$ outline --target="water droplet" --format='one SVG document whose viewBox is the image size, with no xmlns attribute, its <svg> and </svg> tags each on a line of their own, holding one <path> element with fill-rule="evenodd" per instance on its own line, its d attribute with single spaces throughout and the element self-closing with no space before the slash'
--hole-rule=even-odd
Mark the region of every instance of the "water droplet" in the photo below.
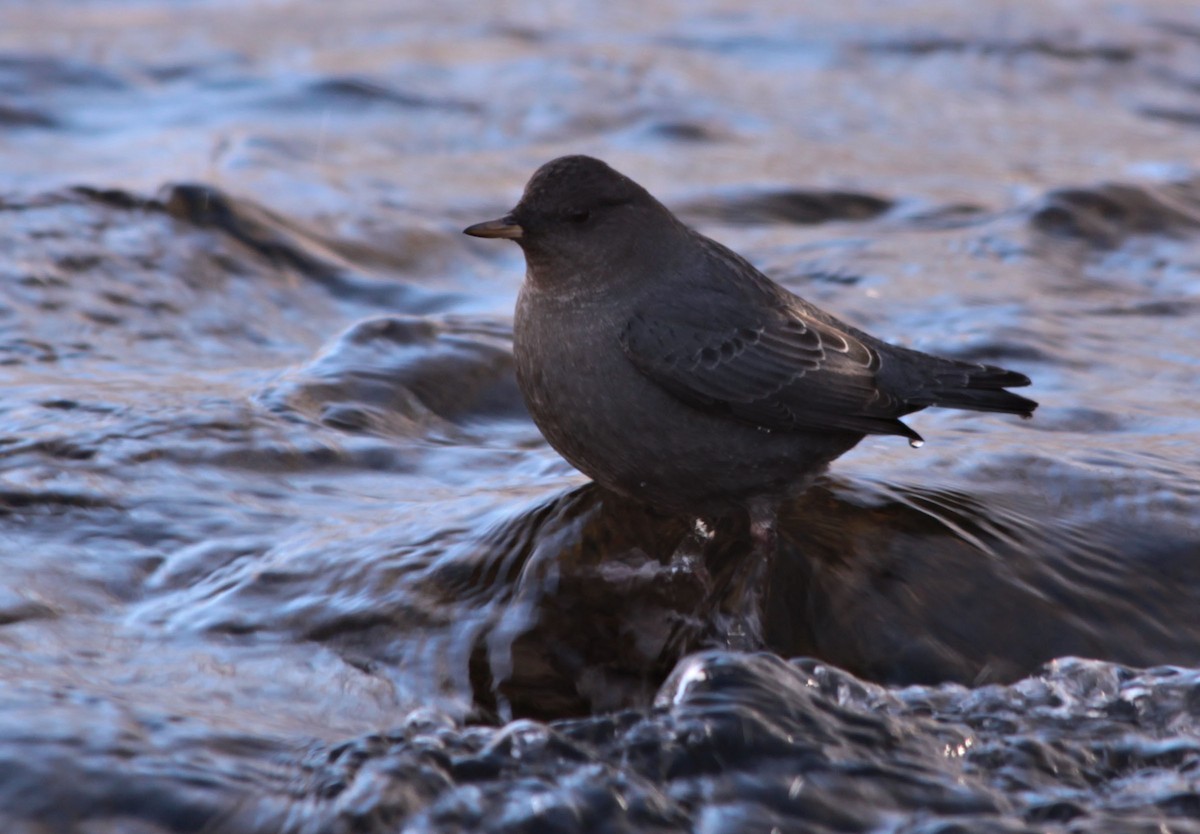
<svg viewBox="0 0 1200 834">
<path fill-rule="evenodd" d="M 909 443 L 910 447 L 915 448 L 921 448 L 925 443 L 924 439 L 916 438 L 910 438 Z"/>
</svg>

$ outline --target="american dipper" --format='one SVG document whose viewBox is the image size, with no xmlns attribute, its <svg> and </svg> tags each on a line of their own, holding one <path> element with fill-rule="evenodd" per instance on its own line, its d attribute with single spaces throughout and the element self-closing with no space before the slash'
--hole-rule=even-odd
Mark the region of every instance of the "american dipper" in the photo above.
<svg viewBox="0 0 1200 834">
<path fill-rule="evenodd" d="M 1031 415 L 1038 403 L 1003 389 L 1031 384 L 1027 376 L 992 366 L 941 358 L 883 342 L 835 318 L 770 280 L 737 253 L 686 226 L 640 185 L 597 159 L 576 154 L 549 161 L 533 175 L 516 207 L 503 218 L 469 226 L 467 235 L 515 240 L 523 249 L 528 268 L 516 308 L 514 343 L 517 380 L 533 419 L 552 447 L 602 486 L 668 512 L 711 518 L 741 508 L 748 512 L 756 548 L 773 550 L 775 517 L 781 501 L 803 489 L 826 465 L 869 435 L 900 435 L 916 446 L 924 441 L 898 417 L 932 406 Z"/>
</svg>

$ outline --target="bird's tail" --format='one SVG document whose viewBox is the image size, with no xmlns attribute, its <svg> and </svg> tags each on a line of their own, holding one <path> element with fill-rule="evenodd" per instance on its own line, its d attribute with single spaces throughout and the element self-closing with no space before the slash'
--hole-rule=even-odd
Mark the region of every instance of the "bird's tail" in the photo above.
<svg viewBox="0 0 1200 834">
<path fill-rule="evenodd" d="M 1037 402 L 1003 389 L 1030 385 L 1031 381 L 1026 375 L 992 366 L 946 360 L 945 365 L 924 379 L 919 391 L 904 397 L 905 402 L 917 408 L 934 406 L 990 412 L 1012 413 L 1028 418 L 1038 406 Z"/>
</svg>

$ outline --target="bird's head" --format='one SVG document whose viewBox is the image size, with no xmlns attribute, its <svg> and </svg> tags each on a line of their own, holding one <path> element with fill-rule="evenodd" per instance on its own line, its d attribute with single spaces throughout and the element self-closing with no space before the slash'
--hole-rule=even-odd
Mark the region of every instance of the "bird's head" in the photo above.
<svg viewBox="0 0 1200 834">
<path fill-rule="evenodd" d="M 655 242 L 679 225 L 671 213 L 641 186 L 596 158 L 580 155 L 559 157 L 541 166 L 529 181 L 517 206 L 502 218 L 469 226 L 464 232 L 475 237 L 512 239 L 522 246 L 533 276 L 566 270 L 574 274 L 592 272 L 592 267 L 608 265 L 618 270 L 623 259 L 652 248 Z"/>
</svg>

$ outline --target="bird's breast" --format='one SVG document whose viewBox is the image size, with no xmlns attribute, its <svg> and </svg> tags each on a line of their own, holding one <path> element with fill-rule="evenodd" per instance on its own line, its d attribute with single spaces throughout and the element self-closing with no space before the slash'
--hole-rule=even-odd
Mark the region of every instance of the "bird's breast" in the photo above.
<svg viewBox="0 0 1200 834">
<path fill-rule="evenodd" d="M 526 286 L 519 297 L 514 325 L 514 351 L 518 382 L 531 413 L 540 428 L 545 421 L 566 422 L 574 415 L 595 411 L 614 393 L 630 383 L 630 376 L 636 372 L 625 357 L 619 342 L 620 327 L 611 311 L 590 300 L 562 298 Z"/>
</svg>

